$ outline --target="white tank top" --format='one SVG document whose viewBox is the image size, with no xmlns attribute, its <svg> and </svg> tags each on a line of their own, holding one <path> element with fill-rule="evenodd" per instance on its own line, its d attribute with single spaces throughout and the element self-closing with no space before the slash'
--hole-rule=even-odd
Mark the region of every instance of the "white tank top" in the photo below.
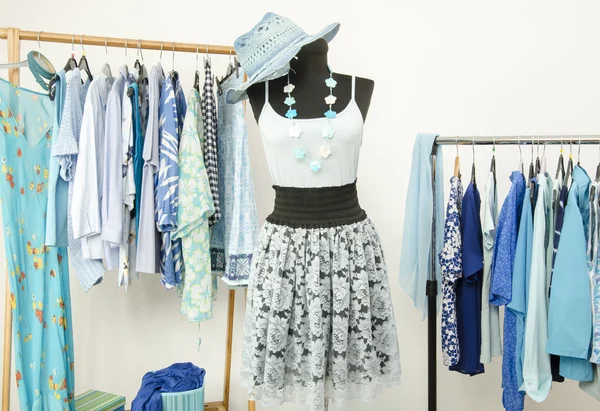
<svg viewBox="0 0 600 411">
<path fill-rule="evenodd" d="M 361 111 L 355 101 L 355 79 L 353 76 L 351 101 L 346 108 L 337 114 L 336 118 L 332 120 L 332 126 L 335 131 L 335 136 L 328 142 L 332 154 L 326 159 L 321 159 L 319 155 L 319 149 L 325 142 L 322 133 L 323 127 L 327 125 L 327 118 L 303 119 L 294 120 L 303 132 L 298 139 L 308 161 L 319 160 L 322 166 L 320 170 L 316 172 L 312 171 L 306 161 L 295 158 L 294 153 L 296 146 L 296 140 L 289 135 L 291 120 L 278 114 L 269 103 L 269 82 L 265 82 L 265 103 L 258 122 L 270 172 L 275 185 L 285 187 L 316 187 L 339 186 L 353 183 L 356 179 L 364 123 Z M 281 99 L 287 96 L 281 89 Z"/>
</svg>

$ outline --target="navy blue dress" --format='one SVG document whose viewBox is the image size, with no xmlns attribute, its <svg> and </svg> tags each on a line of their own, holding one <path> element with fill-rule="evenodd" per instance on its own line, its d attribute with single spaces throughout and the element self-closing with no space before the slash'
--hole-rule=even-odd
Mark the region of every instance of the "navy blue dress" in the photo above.
<svg viewBox="0 0 600 411">
<path fill-rule="evenodd" d="M 463 199 L 461 221 L 462 251 L 462 259 L 463 277 L 458 280 L 456 288 L 457 298 L 457 319 L 460 353 L 459 363 L 449 369 L 473 376 L 484 372 L 484 366 L 480 363 L 481 341 L 481 306 L 483 258 L 482 235 L 480 216 L 480 208 L 481 204 L 480 195 L 475 185 L 471 183 L 467 188 Z"/>
</svg>

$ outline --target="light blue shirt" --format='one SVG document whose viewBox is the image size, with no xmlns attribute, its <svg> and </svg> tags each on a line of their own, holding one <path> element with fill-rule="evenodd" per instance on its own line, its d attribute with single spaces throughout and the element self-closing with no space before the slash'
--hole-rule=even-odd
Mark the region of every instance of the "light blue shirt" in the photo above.
<svg viewBox="0 0 600 411">
<path fill-rule="evenodd" d="M 507 306 L 516 316 L 516 361 L 515 359 L 516 369 L 517 385 L 512 388 L 516 391 L 523 383 L 523 347 L 527 306 L 528 291 L 532 254 L 533 227 L 532 216 L 532 212 L 530 200 L 530 188 L 527 187 L 523 198 L 522 211 L 515 255 L 512 288 L 512 298 L 510 302 Z"/>
<path fill-rule="evenodd" d="M 573 172 L 573 180 L 565 209 L 565 217 L 555 262 L 549 308 L 548 323 L 548 340 L 546 348 L 548 353 L 561 356 L 560 363 L 560 374 L 566 378 L 581 381 L 592 381 L 594 372 L 589 361 L 592 332 L 592 314 L 590 281 L 588 273 L 587 248 L 587 228 L 589 216 L 589 189 L 590 179 L 585 171 L 577 165 Z"/>
<path fill-rule="evenodd" d="M 45 240 L 45 244 L 49 246 L 63 247 L 67 247 L 67 215 L 64 211 L 68 205 L 68 182 L 59 176 L 60 167 L 58 160 L 54 157 L 50 155 L 49 166 L 48 195 Z M 54 124 L 52 130 L 52 145 L 57 139 L 60 128 L 66 91 L 66 75 L 64 70 L 60 70 L 57 74 L 59 78 L 55 83 L 56 90 L 55 93 L 55 109 Z"/>
<path fill-rule="evenodd" d="M 534 215 L 530 273 L 527 303 L 527 310 L 523 343 L 523 378 L 524 384 L 521 388 L 536 402 L 541 402 L 545 400 L 550 390 L 552 383 L 552 375 L 549 355 L 545 350 L 547 338 L 547 282 L 545 236 L 546 230 L 546 218 L 551 202 L 549 197 L 550 193 L 547 178 L 539 173 L 537 180 L 537 198 Z"/>
<path fill-rule="evenodd" d="M 443 162 L 441 146 L 437 148 L 435 183 L 435 195 L 432 189 L 431 158 L 432 147 L 437 135 L 433 134 L 418 134 L 413 147 L 412 164 L 406 202 L 399 278 L 401 286 L 414 302 L 415 307 L 421 312 L 423 319 L 427 313 L 427 307 L 426 286 L 432 261 L 431 239 L 432 241 L 432 221 L 434 221 L 436 234 L 435 245 L 435 256 L 439 255 L 443 247 L 444 219 Z M 433 263 L 438 287 L 437 294 L 437 307 L 439 308 L 441 293 L 441 272 L 439 263 Z M 433 211 L 435 205 L 435 215 Z"/>
</svg>

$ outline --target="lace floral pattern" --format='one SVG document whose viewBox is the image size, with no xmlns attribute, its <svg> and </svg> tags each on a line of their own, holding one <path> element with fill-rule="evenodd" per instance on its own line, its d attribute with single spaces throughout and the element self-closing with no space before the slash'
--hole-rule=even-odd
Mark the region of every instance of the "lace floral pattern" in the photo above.
<svg viewBox="0 0 600 411">
<path fill-rule="evenodd" d="M 401 374 L 398 343 L 385 263 L 378 236 L 370 219 L 339 227 L 309 229 L 288 227 L 267 222 L 260 235 L 258 251 L 253 261 L 253 269 L 248 291 L 242 367 L 242 377 L 252 393 L 265 405 L 280 405 L 285 402 L 310 404 L 312 411 L 324 411 L 326 398 L 334 400 L 336 406 L 343 406 L 348 399 L 371 400 L 385 388 L 399 383 Z"/>
<path fill-rule="evenodd" d="M 462 277 L 462 245 L 460 227 L 460 218 L 463 190 L 462 183 L 458 177 L 453 176 L 450 181 L 451 185 L 445 224 L 443 249 L 439 256 L 439 261 L 442 273 L 443 285 L 441 324 L 442 351 L 444 366 L 450 366 L 458 364 L 460 354 L 457 325 L 456 302 L 456 281 Z"/>
</svg>

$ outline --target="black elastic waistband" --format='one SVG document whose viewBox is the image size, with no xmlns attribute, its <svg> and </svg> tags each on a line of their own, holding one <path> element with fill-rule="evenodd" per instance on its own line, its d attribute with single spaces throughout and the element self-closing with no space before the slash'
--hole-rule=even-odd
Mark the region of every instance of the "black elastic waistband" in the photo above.
<svg viewBox="0 0 600 411">
<path fill-rule="evenodd" d="M 357 196 L 356 183 L 341 186 L 310 188 L 300 188 L 273 186 L 276 193 L 274 211 L 266 220 L 271 223 L 285 225 L 294 228 L 319 228 L 340 226 L 363 221 L 366 217 L 365 211 L 361 209 Z"/>
</svg>

